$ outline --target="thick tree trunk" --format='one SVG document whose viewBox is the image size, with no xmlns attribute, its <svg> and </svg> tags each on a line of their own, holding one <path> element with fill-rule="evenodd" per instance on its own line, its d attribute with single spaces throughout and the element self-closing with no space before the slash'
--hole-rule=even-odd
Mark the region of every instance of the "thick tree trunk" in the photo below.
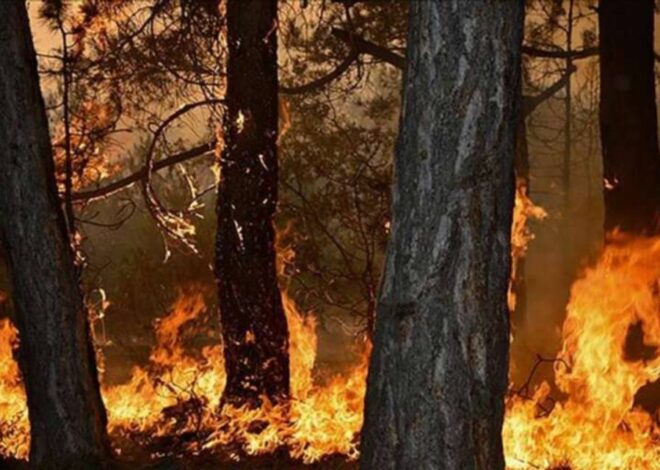
<svg viewBox="0 0 660 470">
<path fill-rule="evenodd" d="M 227 382 L 223 400 L 231 404 L 256 403 L 262 395 L 275 400 L 287 399 L 289 392 L 288 331 L 277 280 L 273 220 L 277 202 L 278 165 L 277 158 L 278 114 L 277 39 L 276 30 L 277 0 L 228 0 L 226 13 L 228 33 L 227 108 L 225 128 L 225 148 L 222 155 L 217 213 L 218 221 L 216 263 L 227 375 Z"/>
<path fill-rule="evenodd" d="M 633 2 L 622 0 L 601 0 L 599 7 L 600 63 L 601 73 L 600 118 L 604 177 L 606 181 L 604 192 L 606 230 L 617 228 L 638 235 L 660 235 L 660 156 L 658 145 L 655 82 L 654 27 L 654 0 L 640 0 Z M 656 381 L 641 388 L 635 402 L 653 413 L 660 408 L 660 381 Z M 626 354 L 633 360 L 642 360 L 645 347 L 640 329 L 639 334 L 630 334 L 626 340 Z"/>
<path fill-rule="evenodd" d="M 410 29 L 401 125 L 396 157 L 396 179 L 394 187 L 393 227 L 380 294 L 373 353 L 369 371 L 361 465 L 362 469 L 503 469 L 504 461 L 501 437 L 508 366 L 508 324 L 507 293 L 510 264 L 510 235 L 514 189 L 513 164 L 517 120 L 515 115 L 520 73 L 520 56 L 523 22 L 523 2 L 519 0 L 465 0 L 453 1 L 431 0 L 411 3 Z"/>
<path fill-rule="evenodd" d="M 0 6 L 0 236 L 5 246 L 13 284 L 13 293 L 20 339 L 19 362 L 26 388 L 31 428 L 30 461 L 35 468 L 77 469 L 82 468 L 98 469 L 110 455 L 105 427 L 106 417 L 99 390 L 93 347 L 91 343 L 86 314 L 55 184 L 54 166 L 46 116 L 38 79 L 36 62 L 25 4 L 21 1 L 2 1 Z"/>
<path fill-rule="evenodd" d="M 658 152 L 653 40 L 654 18 L 654 0 L 600 0 L 599 12 L 601 89 L 600 102 L 600 118 L 604 176 L 606 187 L 604 192 L 605 210 L 605 230 L 617 228 L 634 233 L 660 233 L 660 156 Z"/>
</svg>

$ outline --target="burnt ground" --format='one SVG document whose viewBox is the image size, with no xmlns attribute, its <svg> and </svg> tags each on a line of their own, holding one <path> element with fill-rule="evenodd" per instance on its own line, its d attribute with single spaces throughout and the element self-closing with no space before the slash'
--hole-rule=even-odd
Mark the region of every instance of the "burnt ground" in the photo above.
<svg viewBox="0 0 660 470">
<path fill-rule="evenodd" d="M 126 461 L 120 461 L 111 468 L 115 470 L 286 470 L 358 470 L 358 462 L 348 462 L 342 457 L 331 457 L 321 462 L 308 465 L 294 461 L 286 456 L 270 455 L 244 458 L 239 462 L 231 461 L 216 455 L 174 458 L 166 458 L 152 462 Z M 15 460 L 0 460 L 0 470 L 29 470 L 27 462 Z"/>
</svg>

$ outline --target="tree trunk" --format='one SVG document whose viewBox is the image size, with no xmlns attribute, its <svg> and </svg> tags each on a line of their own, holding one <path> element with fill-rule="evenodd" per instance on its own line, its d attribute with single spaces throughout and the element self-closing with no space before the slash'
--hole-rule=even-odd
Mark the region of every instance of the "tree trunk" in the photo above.
<svg viewBox="0 0 660 470">
<path fill-rule="evenodd" d="M 0 237 L 5 245 L 12 281 L 17 323 L 20 336 L 19 363 L 26 389 L 31 429 L 30 461 L 35 468 L 98 469 L 109 456 L 109 447 L 106 433 L 106 416 L 100 394 L 94 352 L 90 337 L 86 314 L 55 183 L 54 167 L 46 114 L 40 90 L 34 49 L 25 4 L 21 1 L 0 2 L 0 151 Z"/>
<path fill-rule="evenodd" d="M 524 2 L 517 0 L 471 0 L 453 1 L 431 0 L 411 3 L 408 55 L 393 198 L 393 225 L 379 301 L 374 347 L 368 379 L 361 468 L 367 470 L 427 468 L 440 469 L 504 469 L 501 435 L 508 366 L 508 323 L 507 294 L 510 264 L 510 237 L 514 188 L 513 170 Z"/>
<path fill-rule="evenodd" d="M 563 213 L 564 220 L 563 225 L 567 233 L 567 238 L 570 242 L 570 234 L 571 230 L 568 219 L 570 210 L 571 194 L 571 171 L 573 142 L 572 99 L 572 74 L 569 72 L 574 68 L 572 56 L 573 50 L 572 42 L 573 37 L 574 17 L 574 0 L 568 0 L 567 10 L 566 39 L 566 50 L 567 56 L 565 60 L 565 71 L 567 78 L 564 89 L 565 90 L 564 103 L 564 142 L 562 168 Z M 569 263 L 565 263 L 565 267 L 570 273 Z"/>
<path fill-rule="evenodd" d="M 616 228 L 638 235 L 660 235 L 660 155 L 658 147 L 655 82 L 654 25 L 654 0 L 639 0 L 635 2 L 620 0 L 600 0 L 599 11 L 601 86 L 600 99 L 600 116 L 603 168 L 606 185 L 604 192 L 606 232 Z M 654 414 L 660 407 L 660 380 L 646 385 L 639 390 L 635 402 Z M 627 356 L 632 360 L 643 360 L 644 343 L 641 329 L 635 334 L 636 329 L 630 328 L 625 347 Z"/>
<path fill-rule="evenodd" d="M 654 18 L 654 0 L 639 0 L 632 2 L 624 0 L 600 0 L 599 11 L 601 91 L 600 96 L 600 120 L 604 175 L 606 187 L 604 192 L 605 210 L 605 230 L 617 228 L 634 233 L 660 233 L 660 157 L 658 152 L 653 40 Z"/>
<path fill-rule="evenodd" d="M 227 377 L 223 401 L 237 405 L 248 403 L 256 405 L 262 395 L 273 400 L 284 400 L 289 394 L 288 330 L 277 280 L 273 220 L 277 202 L 278 169 L 277 154 L 278 120 L 277 37 L 276 32 L 277 0 L 228 0 L 226 13 L 229 56 L 227 74 L 227 110 L 225 126 L 225 148 L 222 154 L 217 212 L 218 222 L 216 261 Z"/>
</svg>

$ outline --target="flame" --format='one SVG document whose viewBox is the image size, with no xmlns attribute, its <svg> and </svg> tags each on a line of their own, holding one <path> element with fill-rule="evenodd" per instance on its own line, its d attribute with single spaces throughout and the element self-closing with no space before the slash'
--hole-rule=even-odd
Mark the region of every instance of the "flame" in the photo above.
<svg viewBox="0 0 660 470">
<path fill-rule="evenodd" d="M 286 294 L 283 299 L 290 330 L 291 380 L 292 400 L 288 406 L 274 406 L 267 402 L 259 409 L 224 407 L 220 412 L 219 401 L 226 380 L 221 345 L 205 346 L 196 354 L 184 346 L 186 340 L 203 331 L 206 308 L 202 289 L 182 291 L 170 313 L 155 325 L 156 344 L 146 365 L 134 368 L 127 383 L 116 386 L 103 386 L 102 391 L 108 413 L 109 431 L 115 443 L 131 439 L 143 445 L 168 436 L 187 436 L 191 440 L 182 450 L 193 453 L 239 443 L 246 454 L 264 454 L 286 445 L 291 456 L 304 462 L 314 462 L 327 455 L 341 454 L 352 460 L 358 456 L 356 437 L 361 427 L 366 374 L 369 351 L 365 348 L 357 365 L 346 374 L 327 377 L 318 385 L 312 373 L 315 366 L 317 343 L 315 317 L 301 313 Z M 1 320 L 0 325 L 0 413 L 4 420 L 0 428 L 0 455 L 26 459 L 29 446 L 29 428 L 25 398 L 17 365 L 11 353 L 16 342 L 16 331 L 8 320 Z"/>
<path fill-rule="evenodd" d="M 219 400 L 226 380 L 221 346 L 217 345 L 203 348 L 198 358 L 183 348 L 186 326 L 200 319 L 206 309 L 203 295 L 199 291 L 182 293 L 169 315 L 156 325 L 157 345 L 152 352 L 148 366 L 135 368 L 129 383 L 114 387 L 104 387 L 103 394 L 109 415 L 110 434 L 143 435 L 150 438 L 195 433 L 197 438 L 186 450 L 192 453 L 240 443 L 246 454 L 264 454 L 286 445 L 291 456 L 306 462 L 313 462 L 328 454 L 342 454 L 350 458 L 357 457 L 356 436 L 361 426 L 368 352 L 364 353 L 359 365 L 345 375 L 334 376 L 321 385 L 316 385 L 312 373 L 315 363 L 317 343 L 315 318 L 301 314 L 292 300 L 286 294 L 283 299 L 290 331 L 291 381 L 292 400 L 288 406 L 274 406 L 266 401 L 263 407 L 256 409 L 224 407 L 219 411 Z M 173 418 L 178 408 L 189 416 Z M 187 402 L 196 409 L 187 408 Z"/>
<path fill-rule="evenodd" d="M 511 251 L 512 261 L 510 278 L 512 280 L 516 278 L 519 261 L 526 255 L 528 245 L 530 241 L 534 239 L 534 235 L 527 223 L 529 219 L 542 220 L 547 217 L 547 213 L 542 207 L 538 206 L 529 198 L 527 185 L 523 179 L 517 179 L 513 215 L 513 219 L 511 233 Z M 516 307 L 516 298 L 512 281 L 509 286 L 508 295 L 508 305 L 511 312 L 514 312 Z"/>
<path fill-rule="evenodd" d="M 200 337 L 208 337 L 209 315 L 202 287 L 182 290 L 168 315 L 155 324 L 156 343 L 146 365 L 134 368 L 129 382 L 116 386 L 105 385 L 102 390 L 109 417 L 109 430 L 118 454 L 124 451 L 129 441 L 155 455 L 220 451 L 238 460 L 244 455 L 267 454 L 285 446 L 292 457 L 308 464 L 337 453 L 352 461 L 358 457 L 357 437 L 361 427 L 369 350 L 365 345 L 355 365 L 342 375 L 321 374 L 316 363 L 317 342 L 315 317 L 301 313 L 290 297 L 282 295 L 290 332 L 291 380 L 292 399 L 288 405 L 273 405 L 266 400 L 259 409 L 218 407 L 225 380 L 222 345 L 196 346 Z M 660 430 L 657 419 L 634 406 L 634 396 L 643 385 L 660 377 L 660 355 L 636 361 L 626 358 L 624 348 L 631 325 L 642 323 L 645 345 L 660 348 L 660 238 L 641 238 L 611 234 L 599 261 L 573 285 L 563 330 L 563 346 L 555 363 L 555 383 L 562 396 L 560 400 L 551 399 L 551 385 L 543 382 L 529 398 L 512 392 L 508 397 L 503 436 L 508 469 L 536 469 L 569 468 L 573 470 L 660 469 Z M 26 458 L 30 442 L 25 397 L 13 353 L 17 340 L 16 331 L 8 320 L 1 320 L 0 331 L 0 455 Z M 284 250 L 279 261 L 280 275 L 293 253 Z"/>
<path fill-rule="evenodd" d="M 563 347 L 555 363 L 555 384 L 567 398 L 556 403 L 550 411 L 543 411 L 549 401 L 550 387 L 546 382 L 538 387 L 530 400 L 513 394 L 509 400 L 503 434 L 508 467 L 512 469 L 551 468 L 566 465 L 573 470 L 590 469 L 660 469 L 660 427 L 649 414 L 633 407 L 635 394 L 646 383 L 660 378 L 660 355 L 644 361 L 626 360 L 624 348 L 629 328 L 639 322 L 643 324 L 645 345 L 660 346 L 660 237 L 645 239 L 613 234 L 605 247 L 599 262 L 574 283 L 563 328 Z"/>
<path fill-rule="evenodd" d="M 10 456 L 18 458 L 26 458 L 29 450 L 29 425 L 25 393 L 20 377 L 18 366 L 13 354 L 18 342 L 17 331 L 8 319 L 0 319 L 0 452 L 0 456 Z"/>
</svg>

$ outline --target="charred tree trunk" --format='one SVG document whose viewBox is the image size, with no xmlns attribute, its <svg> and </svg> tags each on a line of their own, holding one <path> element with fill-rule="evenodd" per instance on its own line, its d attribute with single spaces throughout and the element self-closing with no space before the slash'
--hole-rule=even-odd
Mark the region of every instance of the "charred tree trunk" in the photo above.
<svg viewBox="0 0 660 470">
<path fill-rule="evenodd" d="M 455 2 L 433 0 L 411 3 L 408 54 L 393 198 L 393 225 L 379 301 L 373 354 L 369 370 L 361 464 L 363 469 L 504 469 L 501 435 L 508 366 L 508 318 L 507 297 L 510 263 L 510 236 L 514 190 L 513 163 L 517 125 L 516 115 L 523 22 L 523 2 L 519 0 L 466 0 Z"/>
<path fill-rule="evenodd" d="M 226 13 L 228 33 L 227 108 L 225 127 L 225 148 L 222 154 L 217 212 L 218 222 L 216 261 L 227 377 L 223 401 L 232 404 L 257 403 L 262 395 L 280 401 L 289 396 L 288 330 L 277 279 L 273 219 L 277 202 L 278 167 L 277 156 L 278 121 L 277 38 L 276 32 L 277 0 L 228 0 Z"/>
<path fill-rule="evenodd" d="M 31 429 L 30 461 L 35 468 L 80 469 L 99 469 L 110 455 L 106 432 L 106 416 L 100 394 L 94 352 L 90 337 L 86 314 L 62 212 L 57 193 L 47 119 L 39 85 L 35 55 L 25 4 L 21 1 L 0 2 L 0 182 L 0 237 L 5 245 L 13 286 L 13 294 L 20 339 L 19 361 L 26 389 Z"/>
<path fill-rule="evenodd" d="M 634 233 L 658 233 L 660 229 L 660 157 L 658 152 L 654 62 L 654 0 L 640 0 L 632 2 L 623 0 L 600 0 L 599 12 L 601 90 L 600 97 L 600 119 L 604 177 L 607 183 L 604 193 L 605 209 L 605 230 L 617 228 Z"/>
</svg>

